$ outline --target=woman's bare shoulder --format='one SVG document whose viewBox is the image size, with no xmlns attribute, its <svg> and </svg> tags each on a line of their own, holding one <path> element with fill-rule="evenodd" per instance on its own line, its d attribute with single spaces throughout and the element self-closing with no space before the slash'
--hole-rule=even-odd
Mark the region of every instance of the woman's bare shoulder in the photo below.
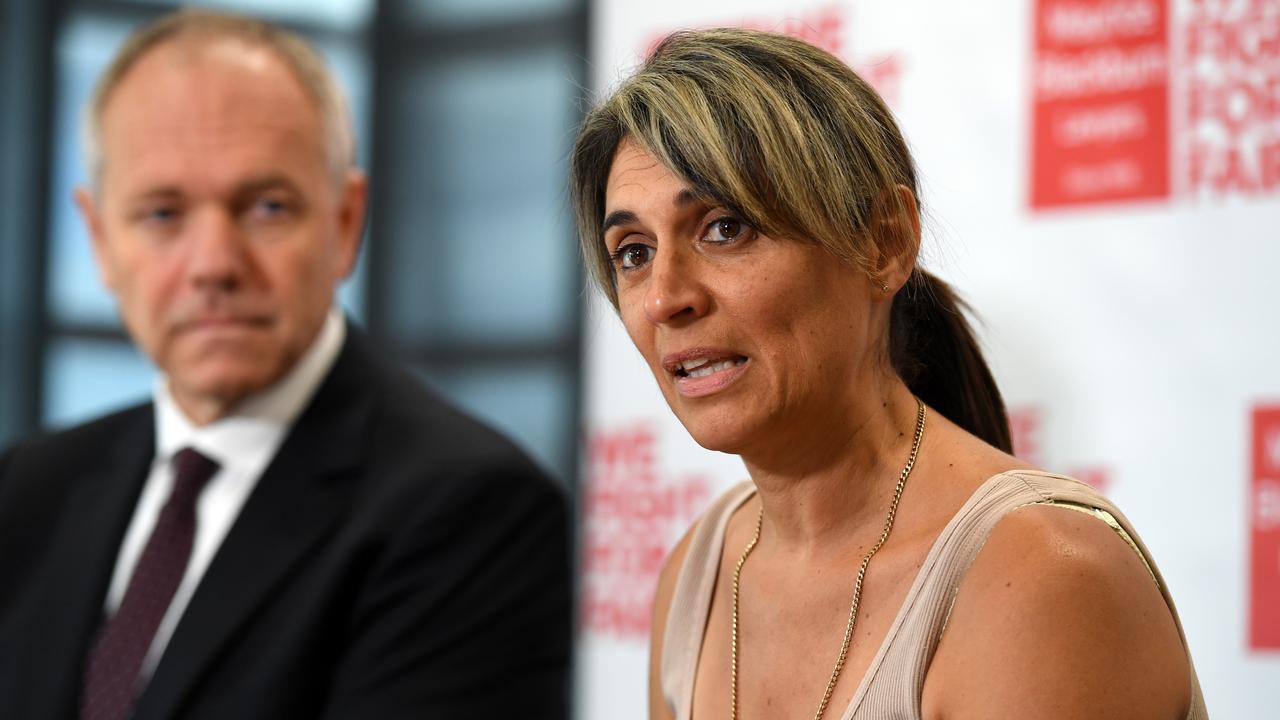
<svg viewBox="0 0 1280 720">
<path fill-rule="evenodd" d="M 1089 515 L 1049 505 L 1030 505 L 1010 513 L 998 523 L 963 580 L 925 684 L 926 717 L 967 718 L 1173 718 L 1184 717 L 1190 700 L 1189 663 L 1171 612 L 1143 560 L 1109 525 Z"/>
</svg>

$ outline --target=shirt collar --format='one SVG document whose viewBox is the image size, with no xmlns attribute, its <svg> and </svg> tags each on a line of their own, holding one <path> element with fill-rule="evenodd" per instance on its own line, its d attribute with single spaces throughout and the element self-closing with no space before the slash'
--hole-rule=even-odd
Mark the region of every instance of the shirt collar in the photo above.
<svg viewBox="0 0 1280 720">
<path fill-rule="evenodd" d="M 224 469 L 240 467 L 246 470 L 257 467 L 259 472 L 278 448 L 285 435 L 312 397 L 336 360 L 345 339 L 346 323 L 342 313 L 335 308 L 330 310 L 316 339 L 294 366 L 275 384 L 243 400 L 230 415 L 204 426 L 196 426 L 179 407 L 170 392 L 168 378 L 164 373 L 157 377 L 154 390 L 156 421 L 156 461 L 167 462 L 181 448 L 192 447 L 220 463 Z"/>
</svg>

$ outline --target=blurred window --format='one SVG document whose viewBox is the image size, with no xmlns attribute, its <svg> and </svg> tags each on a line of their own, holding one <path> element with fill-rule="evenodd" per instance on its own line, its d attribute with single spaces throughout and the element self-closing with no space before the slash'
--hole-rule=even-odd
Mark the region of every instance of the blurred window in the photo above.
<svg viewBox="0 0 1280 720">
<path fill-rule="evenodd" d="M 122 340 L 98 340 L 63 337 L 51 341 L 47 348 L 43 412 L 45 421 L 52 425 L 66 425 L 133 404 L 151 391 L 155 371 L 149 361 L 132 343 Z"/>
<path fill-rule="evenodd" d="M 444 338 L 461 341 L 535 341 L 560 334 L 574 316 L 573 296 L 564 290 L 575 282 L 575 247 L 565 201 L 567 149 L 562 139 L 572 132 L 574 89 L 565 81 L 573 64 L 566 49 L 552 44 L 474 58 L 466 55 L 448 56 L 405 73 L 397 92 L 394 138 L 416 138 L 415 151 L 396 158 L 387 170 L 394 193 L 417 200 L 397 204 L 396 228 L 418 228 L 411 239 L 388 248 L 392 255 L 390 327 L 398 338 Z"/>
<path fill-rule="evenodd" d="M 535 19 L 548 16 L 564 15 L 574 12 L 576 3 L 572 0 L 421 0 L 405 4 L 416 20 L 425 24 L 474 24 Z"/>
<path fill-rule="evenodd" d="M 178 4 L 192 5 L 252 15 L 277 22 L 304 22 L 333 29 L 355 31 L 362 29 L 370 20 L 376 5 L 375 0 L 208 0 L 194 3 L 176 3 L 171 0 L 136 0 L 141 4 L 158 6 L 167 10 Z"/>
</svg>

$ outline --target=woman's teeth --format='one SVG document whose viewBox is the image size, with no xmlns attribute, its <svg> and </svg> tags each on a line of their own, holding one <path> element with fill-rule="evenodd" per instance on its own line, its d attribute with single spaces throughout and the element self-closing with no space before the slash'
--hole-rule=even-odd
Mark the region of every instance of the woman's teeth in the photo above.
<svg viewBox="0 0 1280 720">
<path fill-rule="evenodd" d="M 720 371 L 728 369 L 734 366 L 735 362 L 731 360 L 726 360 L 704 365 L 688 373 L 690 377 L 705 377 Z"/>
<path fill-rule="evenodd" d="M 714 362 L 704 357 L 683 362 L 681 368 L 686 376 L 694 378 L 706 377 L 718 372 L 723 371 L 745 362 L 745 358 L 724 359 Z"/>
</svg>

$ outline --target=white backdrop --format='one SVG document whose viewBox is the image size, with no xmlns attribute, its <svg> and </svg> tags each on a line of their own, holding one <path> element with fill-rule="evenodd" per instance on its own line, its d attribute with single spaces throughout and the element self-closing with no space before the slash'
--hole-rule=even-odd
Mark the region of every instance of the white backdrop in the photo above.
<svg viewBox="0 0 1280 720">
<path fill-rule="evenodd" d="M 1124 509 L 1152 550 L 1177 600 L 1210 709 L 1217 718 L 1276 718 L 1280 699 L 1280 286 L 1280 0 L 1059 0 L 947 2 L 922 0 L 846 0 L 842 2 L 597 0 L 593 17 L 593 84 L 602 93 L 635 68 L 656 39 L 682 26 L 745 25 L 794 33 L 837 53 L 877 86 L 895 110 L 920 166 L 927 219 L 924 265 L 955 284 L 981 314 L 983 342 L 1013 416 L 1016 450 L 1029 460 L 1098 485 Z M 714 495 L 746 475 L 738 459 L 700 449 L 671 414 L 606 302 L 595 296 L 587 324 L 586 540 L 578 681 L 579 718 L 646 718 L 647 629 L 654 578 L 667 550 Z"/>
</svg>

